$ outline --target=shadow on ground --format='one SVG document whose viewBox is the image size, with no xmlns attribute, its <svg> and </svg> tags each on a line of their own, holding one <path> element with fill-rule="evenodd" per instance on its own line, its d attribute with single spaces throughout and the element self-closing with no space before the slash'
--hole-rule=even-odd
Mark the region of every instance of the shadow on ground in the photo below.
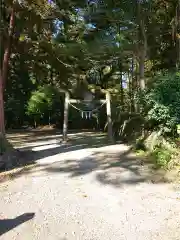
<svg viewBox="0 0 180 240">
<path fill-rule="evenodd" d="M 16 227 L 23 223 L 28 221 L 30 220 L 34 217 L 35 213 L 26 213 L 24 214 L 23 214 L 13 219 L 0 219 L 0 236 Z"/>
<path fill-rule="evenodd" d="M 6 175 L 12 179 L 25 174 L 34 174 L 39 176 L 49 174 L 58 174 L 65 173 L 72 178 L 86 175 L 90 173 L 94 173 L 94 176 L 97 181 L 103 184 L 109 184 L 116 187 L 120 187 L 125 184 L 137 184 L 141 182 L 151 181 L 158 182 L 165 181 L 164 177 L 160 174 L 155 174 L 151 167 L 151 163 L 135 156 L 128 147 L 122 144 L 110 146 L 113 148 L 117 149 L 112 151 L 107 151 L 106 147 L 110 147 L 105 135 L 101 133 L 75 133 L 70 135 L 68 143 L 66 144 L 61 143 L 59 135 L 53 129 L 54 139 L 52 133 L 53 132 L 46 134 L 52 139 L 56 142 L 42 141 L 37 143 L 35 140 L 39 137 L 43 139 L 42 132 L 38 133 L 31 133 L 31 140 L 33 145 L 22 147 L 20 151 L 20 162 L 14 166 L 15 171 L 11 171 L 11 173 Z M 54 162 L 39 164 L 39 160 L 51 157 L 54 156 L 51 160 L 56 159 Z M 85 152 L 90 151 L 90 154 L 83 157 L 82 154 L 85 148 Z M 64 153 L 70 153 L 70 157 L 64 155 Z M 7 177 L 2 177 L 0 181 L 4 181 Z M 20 169 L 16 170 L 18 166 Z M 17 136 L 13 136 L 14 139 Z"/>
<path fill-rule="evenodd" d="M 57 129 L 53 129 L 49 130 L 30 130 L 25 131 L 25 130 L 9 132 L 6 135 L 8 139 L 14 146 L 25 149 L 29 149 L 32 148 L 27 146 L 35 146 L 37 145 L 35 141 L 39 143 L 42 142 L 52 141 L 56 140 L 56 142 L 61 143 L 62 139 L 62 131 L 56 130 Z M 102 144 L 107 143 L 105 134 L 101 133 L 85 131 L 81 132 L 77 131 L 73 130 L 75 131 L 69 131 L 68 135 L 69 139 L 69 142 L 73 142 L 78 140 L 79 143 L 85 142 L 87 144 L 92 144 L 93 141 L 95 141 L 94 143 L 100 145 L 98 144 Z M 102 141 L 103 138 L 103 143 Z"/>
<path fill-rule="evenodd" d="M 54 130 L 49 130 L 39 131 L 35 130 L 27 131 L 13 131 L 12 133 L 8 132 L 7 137 L 8 140 L 15 148 L 5 154 L 1 157 L 0 155 L 0 163 L 5 163 L 4 165 L 0 164 L 0 181 L 4 181 L 4 174 L 1 173 L 8 173 L 7 171 L 22 168 L 29 169 L 34 167 L 38 160 L 41 159 L 63 153 L 76 151 L 87 148 L 96 148 L 107 145 L 109 144 L 107 139 L 106 134 L 101 133 L 89 132 L 81 132 L 81 133 L 73 131 L 68 134 L 68 142 L 63 144 L 62 139 L 62 135 L 59 131 L 52 129 Z M 21 173 L 23 170 L 20 169 Z"/>
<path fill-rule="evenodd" d="M 165 182 L 164 176 L 160 174 L 156 174 L 152 170 L 152 164 L 146 160 L 145 162 L 143 159 L 138 158 L 132 154 L 131 149 L 124 151 L 120 153 L 105 153 L 102 151 L 98 151 L 88 157 L 78 160 L 69 159 L 53 163 L 50 165 L 44 166 L 43 171 L 54 174 L 67 173 L 70 178 L 73 178 L 83 176 L 93 172 L 96 180 L 102 184 L 107 185 L 112 185 L 116 187 L 121 187 L 124 185 L 133 185 L 144 182 L 152 182 L 156 183 L 161 182 Z"/>
</svg>

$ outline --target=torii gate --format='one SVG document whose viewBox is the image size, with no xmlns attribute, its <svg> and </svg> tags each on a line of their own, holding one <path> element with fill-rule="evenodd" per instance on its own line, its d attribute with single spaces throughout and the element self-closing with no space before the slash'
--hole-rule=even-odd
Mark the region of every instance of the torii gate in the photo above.
<svg viewBox="0 0 180 240">
<path fill-rule="evenodd" d="M 68 125 L 68 119 L 69 107 L 70 103 L 81 103 L 85 102 L 87 103 L 88 101 L 91 102 L 96 102 L 104 104 L 106 103 L 106 112 L 107 116 L 108 134 L 108 138 L 110 142 L 113 142 L 113 134 L 112 127 L 111 110 L 111 96 L 108 90 L 104 91 L 106 98 L 104 99 L 94 100 L 85 100 L 75 99 L 71 99 L 70 96 L 69 92 L 64 90 L 61 90 L 61 92 L 65 93 L 64 111 L 64 115 L 63 130 L 63 141 L 65 142 L 67 141 Z"/>
</svg>

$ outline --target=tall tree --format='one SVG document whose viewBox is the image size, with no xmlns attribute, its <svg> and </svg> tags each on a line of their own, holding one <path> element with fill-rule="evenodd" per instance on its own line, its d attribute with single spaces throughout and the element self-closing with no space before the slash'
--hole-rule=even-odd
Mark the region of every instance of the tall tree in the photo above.
<svg viewBox="0 0 180 240">
<path fill-rule="evenodd" d="M 15 21 L 15 8 L 14 4 L 13 4 L 10 10 L 10 17 L 8 29 L 7 39 L 5 49 L 3 55 L 3 60 L 1 64 L 0 65 L 0 133 L 2 136 L 3 137 L 5 133 L 5 127 L 4 110 L 4 103 L 3 92 L 5 84 L 7 77 L 8 68 L 10 56 L 11 47 L 13 34 L 14 27 Z"/>
</svg>

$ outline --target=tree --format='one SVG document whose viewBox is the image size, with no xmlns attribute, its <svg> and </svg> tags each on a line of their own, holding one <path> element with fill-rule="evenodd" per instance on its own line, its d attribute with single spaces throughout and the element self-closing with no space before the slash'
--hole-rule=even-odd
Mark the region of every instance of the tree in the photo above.
<svg viewBox="0 0 180 240">
<path fill-rule="evenodd" d="M 10 10 L 10 17 L 8 31 L 7 38 L 7 42 L 3 55 L 3 60 L 1 65 L 0 66 L 0 136 L 1 134 L 0 138 L 4 138 L 3 137 L 5 133 L 5 128 L 4 109 L 4 104 L 3 91 L 7 76 L 8 67 L 10 56 L 11 47 L 13 34 L 14 27 L 15 21 L 15 15 L 14 11 L 15 6 L 13 4 L 12 7 Z"/>
<path fill-rule="evenodd" d="M 0 78 L 0 141 L 2 142 L 5 136 L 5 129 L 4 108 L 4 96 L 3 98 L 4 90 L 7 78 L 8 68 L 11 54 L 12 42 L 14 39 L 15 19 L 18 12 L 19 8 L 24 7 L 23 3 L 24 3 L 26 7 L 27 2 L 23 2 L 22 4 L 17 1 L 9 1 L 8 3 L 3 1 L 1 5 L 1 12 L 3 13 L 1 17 L 1 24 L 3 24 L 3 29 L 1 29 L 1 43 L 2 43 L 1 47 L 1 51 Z M 43 2 L 41 0 L 40 7 Z M 36 7 L 40 5 L 38 3 L 38 5 Z M 42 8 L 41 11 L 42 13 Z"/>
</svg>

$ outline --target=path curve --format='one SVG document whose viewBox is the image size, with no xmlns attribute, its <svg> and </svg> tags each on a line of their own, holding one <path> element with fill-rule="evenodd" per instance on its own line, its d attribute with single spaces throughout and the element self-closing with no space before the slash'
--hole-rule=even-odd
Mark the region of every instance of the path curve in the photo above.
<svg viewBox="0 0 180 240">
<path fill-rule="evenodd" d="M 154 184 L 150 181 L 150 173 L 146 166 L 130 152 L 128 147 L 122 144 L 110 146 L 90 147 L 81 144 L 63 145 L 59 143 L 57 139 L 46 140 L 46 145 L 44 142 L 33 146 L 29 144 L 35 153 L 37 165 L 23 172 L 11 181 L 7 181 L 1 184 L 0 193 L 0 239 L 5 240 L 17 239 L 18 240 L 63 240 L 180 240 L 180 196 L 179 192 L 174 190 L 172 186 L 164 183 Z"/>
</svg>

